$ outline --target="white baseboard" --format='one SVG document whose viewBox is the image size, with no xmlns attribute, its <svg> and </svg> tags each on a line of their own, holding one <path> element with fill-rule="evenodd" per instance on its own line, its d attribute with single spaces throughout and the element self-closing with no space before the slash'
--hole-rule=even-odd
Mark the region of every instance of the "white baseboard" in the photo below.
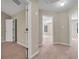
<svg viewBox="0 0 79 59">
<path fill-rule="evenodd" d="M 1 43 L 11 42 L 13 41 L 1 41 Z"/>
<path fill-rule="evenodd" d="M 36 56 L 38 54 L 39 54 L 40 51 L 36 51 L 31 57 L 32 58 Z"/>
<path fill-rule="evenodd" d="M 65 43 L 58 42 L 54 42 L 54 44 L 59 44 L 63 45 L 70 46 L 69 44 Z"/>
<path fill-rule="evenodd" d="M 27 48 L 29 47 L 27 47 L 23 44 L 19 42 L 16 43 L 19 44 L 24 47 Z"/>
</svg>

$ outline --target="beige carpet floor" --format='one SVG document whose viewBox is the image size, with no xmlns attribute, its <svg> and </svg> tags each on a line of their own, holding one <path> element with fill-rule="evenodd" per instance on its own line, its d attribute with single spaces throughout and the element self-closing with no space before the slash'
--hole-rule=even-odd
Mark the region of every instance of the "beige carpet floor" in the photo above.
<svg viewBox="0 0 79 59">
<path fill-rule="evenodd" d="M 41 47 L 40 48 L 40 53 L 36 56 L 32 59 L 78 59 L 78 53 L 77 55 L 78 50 L 77 52 L 78 47 L 77 49 L 78 44 L 77 40 L 79 39 L 73 39 L 70 47 L 63 45 L 54 45 L 50 44 L 52 45 L 47 44 L 49 45 L 44 45 Z"/>
<path fill-rule="evenodd" d="M 1 48 L 1 59 L 26 59 L 26 49 L 20 45 L 16 43 L 8 42 L 4 43 L 2 43 Z"/>
</svg>

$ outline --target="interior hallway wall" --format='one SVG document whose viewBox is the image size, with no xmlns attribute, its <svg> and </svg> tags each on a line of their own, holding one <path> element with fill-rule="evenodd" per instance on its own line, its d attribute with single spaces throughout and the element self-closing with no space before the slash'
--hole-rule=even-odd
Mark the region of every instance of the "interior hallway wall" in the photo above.
<svg viewBox="0 0 79 59">
<path fill-rule="evenodd" d="M 74 20 L 78 20 L 78 5 L 76 5 L 78 4 L 74 5 L 72 9 L 70 9 L 68 13 L 69 13 L 69 16 L 70 20 Z M 72 19 L 72 18 L 73 18 L 74 19 Z"/>
<path fill-rule="evenodd" d="M 1 42 L 4 42 L 6 38 L 6 34 L 5 36 L 6 32 L 6 31 L 5 28 L 6 30 L 5 20 L 7 19 L 11 19 L 12 17 L 1 11 Z"/>
<path fill-rule="evenodd" d="M 69 44 L 68 45 L 70 44 L 70 40 L 69 35 L 70 34 L 69 31 L 69 19 L 68 12 L 63 12 L 61 13 L 57 13 L 57 16 L 55 17 L 54 24 L 54 42 L 59 43 Z"/>
<path fill-rule="evenodd" d="M 41 15 L 40 18 L 40 22 L 41 22 L 40 25 L 40 35 L 42 35 L 41 31 L 42 32 L 41 26 L 42 22 L 41 21 L 42 21 L 42 17 L 41 16 L 43 15 L 52 16 L 54 18 L 53 21 L 54 25 L 53 23 L 53 32 L 54 36 L 53 34 L 54 40 L 53 38 L 54 43 L 60 43 L 69 44 L 69 19 L 68 12 L 64 12 L 58 13 L 59 12 L 46 11 L 40 10 L 40 15 Z M 40 36 L 41 39 L 39 39 L 39 44 L 42 44 L 42 40 L 42 36 Z"/>
<path fill-rule="evenodd" d="M 13 19 L 17 19 L 17 42 L 22 44 L 23 46 L 27 47 L 27 36 L 26 27 L 28 26 L 27 23 L 27 11 L 26 10 L 22 10 L 22 11 L 14 15 L 13 14 Z"/>
<path fill-rule="evenodd" d="M 39 51 L 39 45 L 38 47 L 39 37 L 39 12 L 38 1 L 36 0 L 31 0 L 32 4 L 32 55 L 33 55 Z"/>
</svg>

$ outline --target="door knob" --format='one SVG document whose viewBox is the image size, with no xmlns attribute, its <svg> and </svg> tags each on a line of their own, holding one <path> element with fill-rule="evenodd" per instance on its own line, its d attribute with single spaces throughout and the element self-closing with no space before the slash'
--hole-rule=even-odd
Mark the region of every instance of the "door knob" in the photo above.
<svg viewBox="0 0 79 59">
<path fill-rule="evenodd" d="M 26 31 L 28 31 L 28 28 L 26 28 Z"/>
</svg>

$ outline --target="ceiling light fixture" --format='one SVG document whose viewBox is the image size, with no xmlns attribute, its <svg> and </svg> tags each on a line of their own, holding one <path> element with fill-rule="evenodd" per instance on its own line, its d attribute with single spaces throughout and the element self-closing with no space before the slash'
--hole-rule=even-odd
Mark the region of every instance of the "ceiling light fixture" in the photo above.
<svg viewBox="0 0 79 59">
<path fill-rule="evenodd" d="M 61 7 L 64 6 L 65 3 L 63 2 L 61 3 L 60 4 Z"/>
</svg>

